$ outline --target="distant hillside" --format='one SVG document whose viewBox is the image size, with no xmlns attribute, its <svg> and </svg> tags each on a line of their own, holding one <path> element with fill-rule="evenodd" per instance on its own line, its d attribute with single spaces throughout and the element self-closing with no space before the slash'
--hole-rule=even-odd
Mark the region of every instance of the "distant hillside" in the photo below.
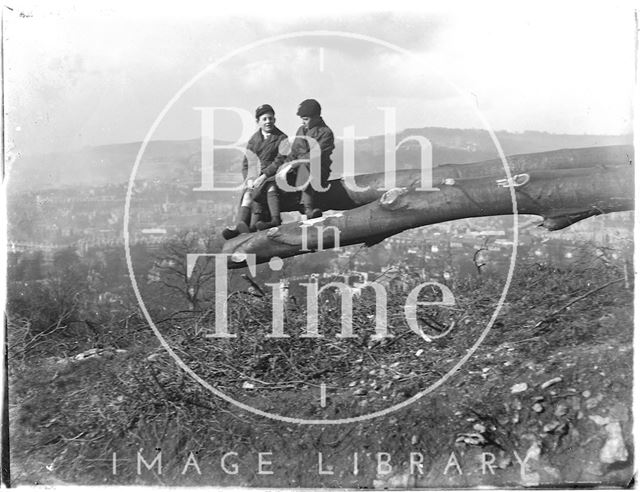
<svg viewBox="0 0 640 492">
<path fill-rule="evenodd" d="M 23 191 L 80 186 L 99 186 L 122 183 L 128 180 L 141 142 L 127 143 L 92 147 L 70 152 L 19 157 L 9 168 L 10 192 L 19 193 Z M 166 182 L 199 182 L 200 172 L 200 139 L 179 141 L 153 141 L 148 145 L 136 178 Z M 434 166 L 449 163 L 465 163 L 498 157 L 489 133 L 483 130 L 436 128 L 408 129 L 397 135 L 397 142 L 410 135 L 422 135 L 432 142 Z M 569 135 L 530 131 L 519 133 L 501 131 L 495 133 L 506 154 L 530 153 L 565 148 L 572 148 L 633 143 L 631 135 L 612 136 L 608 135 Z M 379 171 L 384 169 L 384 135 L 356 141 L 356 174 Z M 233 150 L 216 150 L 216 172 L 240 174 L 242 155 Z M 397 157 L 398 168 L 410 168 L 419 166 L 419 148 L 415 142 L 408 142 L 399 149 Z M 342 142 L 338 140 L 333 156 L 333 176 L 342 175 Z"/>
<path fill-rule="evenodd" d="M 407 129 L 397 135 L 397 143 L 409 136 L 424 136 L 432 143 L 434 167 L 444 164 L 461 164 L 490 159 L 498 157 L 497 151 L 489 133 L 485 130 L 467 129 L 430 128 Z M 568 148 L 632 144 L 632 135 L 615 136 L 607 135 L 571 135 L 529 131 L 521 133 L 500 131 L 495 134 L 506 155 L 540 152 Z M 384 136 L 376 136 L 356 142 L 356 168 L 357 174 L 384 170 Z M 399 168 L 414 168 L 419 166 L 420 150 L 415 142 L 409 141 L 398 150 L 397 163 Z M 342 171 L 341 146 L 338 147 L 333 169 L 337 176 Z"/>
</svg>

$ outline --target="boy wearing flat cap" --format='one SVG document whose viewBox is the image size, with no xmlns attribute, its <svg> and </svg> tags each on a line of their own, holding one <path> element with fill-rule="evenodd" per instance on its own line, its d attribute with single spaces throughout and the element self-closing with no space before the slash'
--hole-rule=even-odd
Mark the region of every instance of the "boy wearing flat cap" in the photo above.
<svg viewBox="0 0 640 492">
<path fill-rule="evenodd" d="M 277 170 L 278 166 L 274 161 L 278 155 L 278 150 L 281 142 L 288 137 L 275 126 L 275 112 L 272 106 L 268 104 L 263 104 L 256 109 L 255 114 L 258 130 L 248 141 L 247 149 L 259 159 L 261 173 L 259 177 L 249 176 L 249 158 L 245 155 L 242 165 L 242 173 L 244 181 L 243 193 L 238 214 L 238 220 L 235 226 L 225 228 L 222 235 L 226 239 L 230 239 L 242 233 L 246 233 L 256 229 L 258 224 L 265 228 L 280 224 L 280 209 L 277 189 L 274 176 Z M 270 213 L 271 221 L 260 224 L 258 220 L 264 216 L 267 206 Z"/>
<path fill-rule="evenodd" d="M 320 183 L 323 188 L 327 186 L 331 164 L 331 155 L 335 147 L 333 132 L 326 124 L 321 116 L 321 105 L 314 99 L 308 99 L 301 102 L 296 113 L 302 119 L 302 124 L 296 133 L 296 137 L 292 143 L 290 152 L 286 158 L 279 157 L 278 161 L 282 159 L 285 163 L 297 160 L 307 160 L 299 165 L 295 170 L 296 186 L 301 186 L 310 178 L 310 164 L 308 160 L 310 156 L 310 145 L 308 139 L 313 139 L 318 144 L 320 151 Z M 316 198 L 316 192 L 310 183 L 301 192 L 300 205 L 308 219 L 322 217 L 322 211 L 317 207 Z"/>
</svg>

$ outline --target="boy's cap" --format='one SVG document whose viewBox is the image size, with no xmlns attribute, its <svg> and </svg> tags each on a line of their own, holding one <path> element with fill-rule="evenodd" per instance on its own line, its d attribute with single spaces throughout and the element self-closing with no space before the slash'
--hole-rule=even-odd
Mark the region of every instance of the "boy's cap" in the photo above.
<svg viewBox="0 0 640 492">
<path fill-rule="evenodd" d="M 321 112 L 321 107 L 319 103 L 314 99 L 307 99 L 302 101 L 299 106 L 296 114 L 301 117 L 307 117 L 320 116 Z"/>
<path fill-rule="evenodd" d="M 259 119 L 262 115 L 267 113 L 271 113 L 275 116 L 275 112 L 272 106 L 268 104 L 263 104 L 256 109 L 255 114 L 256 119 Z"/>
</svg>

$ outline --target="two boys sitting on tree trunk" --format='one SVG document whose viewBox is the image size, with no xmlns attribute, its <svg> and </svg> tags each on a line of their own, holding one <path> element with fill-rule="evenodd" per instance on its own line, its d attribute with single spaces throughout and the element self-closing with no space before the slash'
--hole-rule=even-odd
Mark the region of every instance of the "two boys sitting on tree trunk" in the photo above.
<svg viewBox="0 0 640 492">
<path fill-rule="evenodd" d="M 317 191 L 311 186 L 311 169 L 309 160 L 312 153 L 311 145 L 319 146 L 313 151 L 320 153 L 320 182 L 322 189 L 327 186 L 332 161 L 330 157 L 334 147 L 334 134 L 321 117 L 321 106 L 315 99 L 307 99 L 299 105 L 297 112 L 302 121 L 288 154 L 280 153 L 281 145 L 288 137 L 275 126 L 275 111 L 268 103 L 256 109 L 256 119 L 259 129 L 249 140 L 246 148 L 259 158 L 261 174 L 254 180 L 248 176 L 249 170 L 249 161 L 246 155 L 243 161 L 242 172 L 245 180 L 237 224 L 224 230 L 223 235 L 227 240 L 240 234 L 275 227 L 281 224 L 279 190 L 276 184 L 276 174 L 284 165 L 291 164 L 291 171 L 296 187 L 301 188 L 300 209 L 308 219 L 322 217 L 322 210 L 317 207 L 316 198 Z"/>
</svg>

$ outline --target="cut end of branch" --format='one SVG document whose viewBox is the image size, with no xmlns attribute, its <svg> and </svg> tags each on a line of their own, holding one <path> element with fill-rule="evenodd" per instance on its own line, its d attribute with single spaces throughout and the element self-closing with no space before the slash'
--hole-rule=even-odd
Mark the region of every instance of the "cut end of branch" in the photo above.
<svg viewBox="0 0 640 492">
<path fill-rule="evenodd" d="M 581 220 L 600 214 L 601 212 L 595 208 L 591 210 L 551 217 L 545 217 L 540 226 L 545 228 L 550 231 L 554 231 L 563 229 Z"/>
<path fill-rule="evenodd" d="M 405 205 L 398 199 L 402 196 L 408 192 L 407 188 L 394 188 L 387 191 L 380 197 L 379 202 L 382 208 L 390 210 L 395 210 Z"/>
</svg>

